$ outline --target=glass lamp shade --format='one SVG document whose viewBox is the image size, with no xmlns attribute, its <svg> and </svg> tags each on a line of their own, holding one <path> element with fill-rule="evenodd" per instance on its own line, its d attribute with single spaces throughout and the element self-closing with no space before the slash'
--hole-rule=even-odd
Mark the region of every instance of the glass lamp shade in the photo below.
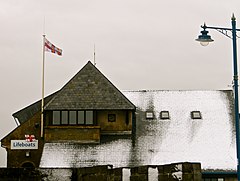
<svg viewBox="0 0 240 181">
<path fill-rule="evenodd" d="M 200 44 L 203 46 L 207 46 L 209 43 L 210 42 L 200 41 Z"/>
</svg>

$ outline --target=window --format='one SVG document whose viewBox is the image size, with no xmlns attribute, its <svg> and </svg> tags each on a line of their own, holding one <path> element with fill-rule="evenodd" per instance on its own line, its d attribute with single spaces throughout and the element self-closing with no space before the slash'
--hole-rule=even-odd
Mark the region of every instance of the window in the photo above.
<svg viewBox="0 0 240 181">
<path fill-rule="evenodd" d="M 69 111 L 69 124 L 70 124 L 72 125 L 77 124 L 77 112 L 75 111 Z"/>
<path fill-rule="evenodd" d="M 93 111 L 86 111 L 86 119 L 85 117 L 86 124 L 91 124 L 89 125 L 93 124 Z"/>
<path fill-rule="evenodd" d="M 108 114 L 108 122 L 116 122 L 116 114 Z"/>
<path fill-rule="evenodd" d="M 224 181 L 224 178 L 204 178 L 201 180 L 206 181 Z"/>
<path fill-rule="evenodd" d="M 199 111 L 192 111 L 191 114 L 191 118 L 194 119 L 202 119 L 201 112 Z"/>
<path fill-rule="evenodd" d="M 151 111 L 147 111 L 146 114 L 146 119 L 153 119 L 154 117 L 154 113 Z"/>
<path fill-rule="evenodd" d="M 94 111 L 90 110 L 86 111 L 82 110 L 83 111 L 69 111 L 63 110 L 61 111 L 53 111 L 52 114 L 53 114 L 52 125 L 93 125 L 94 123 Z"/>
<path fill-rule="evenodd" d="M 84 124 L 84 123 L 85 117 L 84 119 L 85 115 L 84 117 L 84 111 L 78 111 L 78 124 Z"/>
<path fill-rule="evenodd" d="M 63 124 L 67 125 L 68 123 L 68 111 L 62 111 L 61 114 L 62 118 L 61 116 L 61 124 Z"/>
<path fill-rule="evenodd" d="M 160 114 L 160 119 L 170 119 L 169 112 L 170 111 L 161 111 Z"/>
<path fill-rule="evenodd" d="M 53 125 L 59 125 L 60 123 L 60 111 L 53 111 L 53 123 L 52 121 Z"/>
</svg>

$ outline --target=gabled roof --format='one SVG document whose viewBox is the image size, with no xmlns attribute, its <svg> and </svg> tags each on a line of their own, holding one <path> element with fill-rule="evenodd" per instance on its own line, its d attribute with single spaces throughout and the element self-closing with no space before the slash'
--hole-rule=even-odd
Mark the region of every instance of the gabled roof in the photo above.
<svg viewBox="0 0 240 181">
<path fill-rule="evenodd" d="M 54 110 L 63 109 L 67 110 L 76 109 L 74 110 L 81 109 L 131 109 L 132 111 L 135 107 L 117 88 L 99 71 L 90 61 L 64 86 L 64 87 L 58 91 L 44 98 L 45 106 L 45 110 Z M 41 100 L 36 102 L 14 113 L 13 112 L 13 117 L 18 119 L 19 123 L 21 124 L 26 121 L 30 118 L 35 114 L 41 110 Z"/>
<path fill-rule="evenodd" d="M 97 109 L 95 110 L 104 109 L 127 109 L 134 110 L 135 106 L 110 82 L 90 61 L 60 90 L 46 105 L 44 110 L 60 110 L 64 109 L 66 110 L 89 109 Z"/>
<path fill-rule="evenodd" d="M 45 143 L 40 167 L 79 167 L 111 164 L 115 167 L 121 167 L 145 165 L 158 165 L 176 162 L 201 162 L 201 166 L 203 170 L 231 171 L 236 169 L 237 162 L 235 148 L 235 132 L 233 112 L 233 96 L 232 91 L 128 91 L 123 93 L 137 106 L 136 123 L 136 135 L 132 137 L 122 137 L 110 136 L 101 138 L 101 144 L 95 145 L 82 145 L 74 143 Z M 160 111 L 169 111 L 170 116 L 170 120 L 160 120 L 159 115 Z M 202 115 L 202 119 L 191 119 L 191 111 L 200 111 Z M 146 119 L 145 114 L 148 110 L 153 111 L 155 118 L 151 120 Z"/>
</svg>

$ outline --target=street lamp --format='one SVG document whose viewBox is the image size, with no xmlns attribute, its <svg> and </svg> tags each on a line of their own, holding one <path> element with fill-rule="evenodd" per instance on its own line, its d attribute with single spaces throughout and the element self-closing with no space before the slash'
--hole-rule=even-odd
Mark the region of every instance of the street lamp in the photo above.
<svg viewBox="0 0 240 181">
<path fill-rule="evenodd" d="M 238 76 L 237 57 L 237 45 L 236 40 L 237 36 L 235 32 L 240 31 L 240 29 L 236 29 L 236 19 L 233 14 L 232 18 L 231 19 L 232 24 L 232 28 L 212 27 L 206 26 L 205 22 L 204 25 L 200 27 L 204 29 L 203 30 L 196 40 L 197 41 L 198 41 L 202 44 L 200 45 L 206 46 L 211 42 L 213 41 L 210 35 L 208 35 L 208 31 L 205 30 L 208 29 L 213 29 L 218 31 L 228 37 L 232 39 L 233 47 L 233 70 L 234 76 L 233 74 L 234 84 L 234 98 L 235 96 L 234 102 L 235 114 L 236 134 L 236 142 L 237 162 L 237 173 L 238 181 L 240 181 L 240 157 L 239 130 L 239 113 L 238 94 Z M 228 33 L 230 31 L 232 32 L 230 36 Z"/>
<path fill-rule="evenodd" d="M 199 41 L 202 46 L 206 46 L 211 42 L 215 40 L 212 40 L 210 35 L 206 35 L 208 34 L 208 31 L 206 31 L 207 26 L 206 26 L 205 22 L 203 26 L 201 26 L 203 29 L 204 30 L 200 32 L 203 33 L 197 37 L 199 38 L 195 40 L 198 41 Z"/>
</svg>

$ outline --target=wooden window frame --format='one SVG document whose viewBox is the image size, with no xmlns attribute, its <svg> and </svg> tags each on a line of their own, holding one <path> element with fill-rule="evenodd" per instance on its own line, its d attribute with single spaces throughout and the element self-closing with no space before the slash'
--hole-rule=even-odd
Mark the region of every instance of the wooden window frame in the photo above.
<svg viewBox="0 0 240 181">
<path fill-rule="evenodd" d="M 51 125 L 58 126 L 66 125 L 71 126 L 82 125 L 86 126 L 87 125 L 95 125 L 96 116 L 95 115 L 95 111 L 93 110 L 53 110 L 52 112 L 52 116 Z M 60 114 L 59 120 L 59 124 L 54 124 L 53 121 L 53 116 L 54 112 L 59 112 Z M 76 112 L 76 123 L 74 124 L 70 123 L 70 112 L 71 112 L 74 111 Z M 92 112 L 91 115 L 92 119 L 92 123 L 87 123 L 86 111 L 87 112 Z M 79 115 L 79 111 L 83 111 L 83 117 L 84 121 L 83 119 L 83 124 L 79 124 L 79 120 L 78 119 Z M 64 112 L 67 111 L 67 121 L 63 123 L 63 112 Z"/>
</svg>

